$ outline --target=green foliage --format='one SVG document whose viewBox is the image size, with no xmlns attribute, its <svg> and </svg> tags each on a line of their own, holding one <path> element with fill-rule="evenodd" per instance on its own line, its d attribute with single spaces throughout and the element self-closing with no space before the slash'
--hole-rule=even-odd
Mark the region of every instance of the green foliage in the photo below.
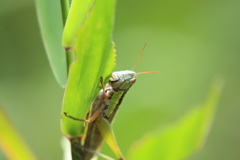
<svg viewBox="0 0 240 160">
<path fill-rule="evenodd" d="M 115 1 L 106 2 L 102 2 L 99 0 L 89 0 L 87 1 L 73 1 L 71 5 L 70 11 L 68 16 L 63 34 L 62 43 L 65 48 L 72 50 L 75 54 L 75 59 L 69 69 L 69 76 L 64 97 L 62 113 L 66 112 L 70 115 L 77 118 L 84 119 L 89 108 L 93 100 L 99 92 L 100 88 L 99 78 L 103 76 L 105 84 L 114 68 L 114 47 L 111 41 L 111 34 L 113 26 Z M 176 123 L 161 128 L 155 132 L 147 135 L 137 143 L 137 146 L 132 147 L 129 153 L 129 159 L 153 159 L 156 157 L 160 157 L 165 160 L 176 160 L 184 158 L 202 145 L 209 129 L 209 125 L 211 124 L 219 94 L 220 93 L 218 84 L 214 83 L 209 95 L 208 100 L 202 105 L 194 109 Z M 83 122 L 75 121 L 64 116 L 61 124 L 63 133 L 68 136 L 73 137 L 82 136 L 84 129 Z"/>
<path fill-rule="evenodd" d="M 118 159 L 122 158 L 124 156 L 121 153 L 120 148 L 119 148 L 115 137 L 114 134 L 113 130 L 110 123 L 109 122 L 109 121 L 104 118 L 103 118 L 97 123 L 99 123 L 98 128 L 101 133 L 101 134 L 104 138 L 104 139 L 108 144 L 113 151 L 116 155 Z"/>
<path fill-rule="evenodd" d="M 114 57 L 114 47 L 111 41 L 111 36 L 113 25 L 115 6 L 116 1 L 104 1 L 96 0 L 78 1 L 76 0 L 72 3 L 70 12 L 63 35 L 62 44 L 71 51 L 74 51 L 76 57 L 74 63 L 70 66 L 68 83 L 65 92 L 62 112 L 66 112 L 70 115 L 79 118 L 85 118 L 87 112 L 94 98 L 99 93 L 100 87 L 99 77 L 103 76 L 105 84 L 114 67 L 115 58 Z M 214 83 L 208 97 L 207 101 L 203 104 L 195 108 L 175 123 L 168 125 L 146 135 L 135 145 L 131 149 L 128 156 L 130 160 L 137 159 L 153 159 L 160 158 L 164 160 L 176 160 L 185 158 L 197 149 L 201 148 L 209 131 L 216 107 L 220 92 L 221 85 Z M 61 86 L 65 86 L 67 78 L 67 68 L 69 67 L 66 61 L 66 53 L 64 49 L 61 45 L 61 38 L 68 9 L 68 0 L 63 0 L 61 5 L 59 1 L 36 0 L 36 4 L 40 27 L 44 44 L 54 75 Z M 0 115 L 0 128 L 4 128 L 0 134 L 0 145 L 7 154 L 15 159 L 19 158 L 24 159 L 34 159 L 34 157 L 29 151 L 5 116 L 1 110 Z M 71 137 L 80 136 L 83 132 L 83 123 L 72 120 L 63 116 L 62 124 L 62 129 L 63 133 Z"/>
<path fill-rule="evenodd" d="M 83 23 L 85 19 L 86 21 L 87 15 L 95 0 L 87 0 L 83 1 L 79 0 L 73 0 L 71 6 L 65 27 L 64 29 L 62 41 L 63 46 L 66 48 L 72 47 L 78 32 Z"/>
<path fill-rule="evenodd" d="M 17 132 L 6 115 L 2 109 L 1 105 L 0 108 L 0 130 L 1 128 L 0 137 L 0 146 L 3 151 L 8 159 L 21 160 L 23 159 L 28 160 L 32 160 L 36 159 L 22 139 Z"/>
<path fill-rule="evenodd" d="M 222 87 L 222 82 L 218 80 L 213 83 L 209 92 L 209 94 L 205 102 L 196 107 L 195 107 L 184 116 L 176 122 L 172 124 L 167 125 L 160 128 L 155 131 L 145 135 L 142 139 L 132 146 L 129 153 L 128 159 L 132 160 L 147 159 L 156 159 L 156 158 L 164 160 L 181 160 L 186 158 L 194 151 L 201 148 L 204 143 L 211 126 L 217 105 L 220 95 Z"/>
<path fill-rule="evenodd" d="M 125 97 L 113 125 L 119 145 L 125 156 L 131 143 L 136 141 L 146 133 L 152 132 L 153 128 L 170 122 L 180 117 L 188 110 L 189 106 L 194 104 L 203 98 L 211 77 L 217 73 L 222 74 L 227 81 L 214 124 L 204 149 L 188 158 L 190 160 L 209 160 L 240 159 L 239 141 L 240 101 L 240 76 L 239 71 L 240 65 L 239 28 L 240 24 L 239 17 L 240 13 L 239 6 L 240 0 L 220 1 L 211 0 L 205 1 L 157 1 L 146 1 L 140 2 L 136 0 L 130 1 L 122 0 L 117 4 L 116 25 L 113 34 L 114 40 L 117 44 L 117 63 L 116 70 L 131 69 L 144 42 L 149 41 L 148 45 L 140 62 L 135 71 L 147 71 L 158 70 L 159 74 L 145 75 L 139 76 L 136 84 Z M 59 140 L 62 135 L 59 131 L 59 125 L 62 96 L 64 90 L 60 88 L 49 71 L 49 67 L 41 40 L 39 28 L 36 21 L 36 13 L 34 1 L 25 0 L 21 1 L 1 1 L 2 6 L 0 14 L 2 32 L 1 33 L 0 73 L 1 77 L 0 88 L 0 98 L 6 112 L 18 130 L 39 159 L 62 159 L 62 151 L 59 146 Z M 102 147 L 101 153 L 114 157 L 112 152 L 105 143 Z M 55 11 L 59 5 L 55 5 L 51 9 L 51 15 L 56 13 Z M 0 159 L 5 159 L 0 152 Z M 48 0 L 50 4 L 57 2 Z"/>
<path fill-rule="evenodd" d="M 39 23 L 42 37 L 43 41 L 49 61 L 54 74 L 59 84 L 63 87 L 66 85 L 67 77 L 67 65 L 65 51 L 63 47 L 62 48 L 61 40 L 63 29 L 63 22 L 62 17 L 61 6 L 60 1 L 38 0 L 36 0 L 36 5 Z"/>
<path fill-rule="evenodd" d="M 63 108 L 62 112 L 66 112 L 71 116 L 83 119 L 86 117 L 86 114 L 93 100 L 99 92 L 101 88 L 99 80 L 102 76 L 106 84 L 113 70 L 115 61 L 115 55 L 114 46 L 111 41 L 111 35 L 113 26 L 115 7 L 115 0 L 108 1 L 104 1 L 96 0 L 86 20 L 83 25 L 78 32 L 76 36 L 76 40 L 74 44 L 74 51 L 76 55 L 76 60 L 70 67 L 68 82 L 65 93 L 64 97 Z M 63 115 L 62 124 L 62 129 L 63 133 L 67 135 L 72 137 L 79 136 L 83 134 L 83 122 L 75 121 L 64 116 Z M 76 18 L 76 14 L 80 12 L 70 9 L 72 12 L 68 18 L 67 22 L 73 22 Z M 87 1 L 80 1 L 84 4 L 78 4 L 81 6 L 86 6 L 85 2 L 86 3 L 90 3 Z M 72 29 L 67 27 L 66 27 L 65 30 Z M 70 31 L 63 31 L 68 32 Z"/>
</svg>

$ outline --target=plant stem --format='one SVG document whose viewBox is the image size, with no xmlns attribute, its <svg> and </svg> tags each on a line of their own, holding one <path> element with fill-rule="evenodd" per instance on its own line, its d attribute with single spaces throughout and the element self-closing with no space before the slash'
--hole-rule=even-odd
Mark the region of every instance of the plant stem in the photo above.
<svg viewBox="0 0 240 160">
<path fill-rule="evenodd" d="M 67 19 L 67 18 L 69 10 L 69 0 L 61 0 L 61 5 L 62 13 L 63 25 L 64 27 Z"/>
<path fill-rule="evenodd" d="M 74 62 L 75 58 L 75 54 L 73 50 L 74 49 L 68 49 L 70 50 L 66 50 L 67 66 L 68 73 L 69 72 L 69 68 L 72 62 Z"/>
<path fill-rule="evenodd" d="M 63 25 L 64 27 L 68 16 L 69 8 L 70 1 L 68 0 L 61 0 L 62 17 L 63 23 Z M 65 48 L 67 63 L 67 72 L 69 72 L 69 68 L 71 64 L 74 60 L 75 56 L 74 57 L 74 53 L 72 49 L 66 50 Z"/>
</svg>

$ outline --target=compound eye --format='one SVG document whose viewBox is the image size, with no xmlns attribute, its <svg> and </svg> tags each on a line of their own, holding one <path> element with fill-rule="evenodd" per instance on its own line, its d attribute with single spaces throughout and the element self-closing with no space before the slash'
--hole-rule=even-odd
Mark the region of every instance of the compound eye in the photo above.
<svg viewBox="0 0 240 160">
<path fill-rule="evenodd" d="M 111 77 L 109 82 L 112 83 L 116 82 L 120 79 L 113 79 Z"/>
<path fill-rule="evenodd" d="M 117 75 L 116 74 L 112 74 L 110 78 L 109 82 L 112 83 L 119 81 L 119 79 Z"/>
</svg>

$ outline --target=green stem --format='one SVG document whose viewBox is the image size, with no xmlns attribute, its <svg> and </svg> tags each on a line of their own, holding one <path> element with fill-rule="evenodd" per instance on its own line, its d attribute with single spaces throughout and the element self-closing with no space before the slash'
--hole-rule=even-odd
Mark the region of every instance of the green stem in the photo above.
<svg viewBox="0 0 240 160">
<path fill-rule="evenodd" d="M 61 5 L 62 13 L 63 25 L 64 27 L 67 19 L 67 18 L 69 10 L 69 0 L 61 0 Z"/>
<path fill-rule="evenodd" d="M 81 149 L 77 146 L 81 146 L 81 142 L 80 144 L 81 138 L 75 138 L 71 140 L 70 139 L 71 146 L 72 156 L 72 160 L 82 160 L 84 159 L 82 151 L 82 149 Z"/>
<path fill-rule="evenodd" d="M 68 0 L 61 0 L 62 17 L 63 23 L 63 25 L 64 27 L 68 16 L 69 8 L 70 1 Z M 71 49 L 67 50 L 65 50 L 66 54 L 67 62 L 67 70 L 69 73 L 69 68 L 71 63 L 73 62 L 75 57 L 74 54 L 73 50 Z"/>
<path fill-rule="evenodd" d="M 70 50 L 66 50 L 67 64 L 68 71 L 69 73 L 69 68 L 72 62 L 74 62 L 75 58 L 75 54 L 73 50 L 74 49 L 68 49 Z"/>
</svg>

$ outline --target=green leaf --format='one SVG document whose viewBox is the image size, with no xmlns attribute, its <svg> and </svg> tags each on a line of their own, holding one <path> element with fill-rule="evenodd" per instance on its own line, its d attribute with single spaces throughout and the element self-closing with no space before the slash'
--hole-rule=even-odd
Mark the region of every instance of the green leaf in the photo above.
<svg viewBox="0 0 240 160">
<path fill-rule="evenodd" d="M 84 21 L 87 17 L 88 12 L 89 12 L 94 0 L 73 0 L 71 6 L 67 20 L 64 30 L 63 35 L 62 41 L 62 45 L 66 48 L 71 48 L 75 39 L 80 28 L 83 24 Z"/>
<path fill-rule="evenodd" d="M 111 41 L 111 35 L 113 27 L 114 16 L 115 10 L 115 0 L 110 0 L 106 1 L 96 0 L 96 1 L 84 24 L 84 26 L 79 30 L 74 47 L 74 49 L 76 56 L 76 60 L 70 67 L 69 77 L 64 97 L 63 108 L 62 113 L 65 112 L 74 117 L 84 119 L 88 110 L 90 107 L 92 102 L 99 92 L 101 88 L 99 78 L 103 77 L 105 83 L 107 82 L 113 70 L 115 61 L 115 53 L 114 46 Z M 62 126 L 62 132 L 66 135 L 72 137 L 81 136 L 83 133 L 83 122 L 75 121 L 67 117 L 63 115 Z M 85 0 L 80 2 L 85 3 Z M 84 6 L 86 4 L 81 4 Z"/>
<path fill-rule="evenodd" d="M 210 89 L 209 94 L 206 101 L 202 104 L 194 108 L 190 111 L 178 121 L 174 123 L 160 128 L 154 132 L 150 133 L 146 135 L 139 141 L 131 147 L 129 154 L 127 159 L 135 160 L 144 159 L 152 159 L 175 160 L 181 160 L 187 157 L 194 151 L 201 148 L 203 145 L 210 129 L 212 123 L 216 108 L 220 95 L 222 84 L 220 81 L 215 81 Z"/>
<path fill-rule="evenodd" d="M 98 123 L 98 128 L 101 133 L 101 134 L 106 142 L 116 155 L 118 159 L 124 158 L 123 157 L 123 156 L 118 145 L 112 128 L 111 125 L 107 119 L 103 118 L 101 118 Z"/>
<path fill-rule="evenodd" d="M 49 61 L 55 77 L 59 84 L 63 87 L 66 85 L 67 77 L 67 69 L 66 54 L 64 48 L 62 47 L 61 40 L 63 29 L 63 23 L 61 9 L 60 1 L 50 0 L 36 0 L 36 5 L 39 24 L 43 41 Z"/>
<path fill-rule="evenodd" d="M 8 159 L 21 160 L 23 159 L 28 160 L 32 160 L 36 159 L 35 157 L 30 151 L 27 146 L 18 134 L 14 127 L 12 125 L 0 106 L 0 146 L 2 150 L 5 154 Z"/>
</svg>

